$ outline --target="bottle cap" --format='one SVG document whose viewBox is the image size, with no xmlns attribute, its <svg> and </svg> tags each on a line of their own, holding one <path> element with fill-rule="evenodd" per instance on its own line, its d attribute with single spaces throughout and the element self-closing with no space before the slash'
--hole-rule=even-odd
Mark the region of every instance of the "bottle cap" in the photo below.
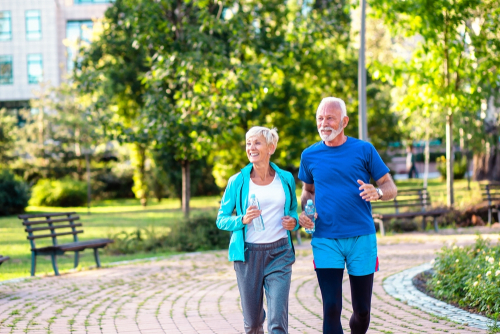
<svg viewBox="0 0 500 334">
<path fill-rule="evenodd" d="M 252 199 L 256 197 L 255 194 L 251 194 L 250 197 L 251 199 L 252 197 Z"/>
<path fill-rule="evenodd" d="M 307 200 L 307 205 L 313 205 L 313 201 L 310 199 Z"/>
</svg>

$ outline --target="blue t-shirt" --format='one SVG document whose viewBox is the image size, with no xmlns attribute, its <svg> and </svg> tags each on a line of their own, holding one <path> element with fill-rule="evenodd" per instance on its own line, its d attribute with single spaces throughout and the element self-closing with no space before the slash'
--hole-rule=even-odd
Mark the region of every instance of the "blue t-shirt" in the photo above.
<svg viewBox="0 0 500 334">
<path fill-rule="evenodd" d="M 361 198 L 360 193 L 358 179 L 366 183 L 370 182 L 370 175 L 376 181 L 390 171 L 372 144 L 349 136 L 345 143 L 336 147 L 329 147 L 322 141 L 307 148 L 302 154 L 299 175 L 299 179 L 308 184 L 315 184 L 315 204 L 318 215 L 316 222 L 316 229 L 312 237 L 325 238 L 347 238 L 376 233 L 371 212 L 371 204 Z"/>
</svg>

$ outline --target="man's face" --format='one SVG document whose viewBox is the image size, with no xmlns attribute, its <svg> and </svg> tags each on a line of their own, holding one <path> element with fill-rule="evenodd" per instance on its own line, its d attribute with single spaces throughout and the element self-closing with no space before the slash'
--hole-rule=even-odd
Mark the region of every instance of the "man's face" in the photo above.
<svg viewBox="0 0 500 334">
<path fill-rule="evenodd" d="M 321 138 L 325 141 L 331 141 L 341 133 L 344 127 L 341 116 L 342 114 L 340 107 L 334 104 L 331 104 L 326 106 L 321 110 L 317 112 L 316 118 L 317 124 L 317 128 Z"/>
</svg>

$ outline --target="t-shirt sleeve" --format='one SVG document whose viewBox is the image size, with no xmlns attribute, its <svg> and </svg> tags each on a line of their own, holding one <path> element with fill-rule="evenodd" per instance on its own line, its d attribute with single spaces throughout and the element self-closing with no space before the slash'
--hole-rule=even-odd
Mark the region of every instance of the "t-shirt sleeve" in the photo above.
<svg viewBox="0 0 500 334">
<path fill-rule="evenodd" d="M 368 165 L 369 172 L 373 179 L 376 181 L 378 180 L 390 171 L 390 170 L 386 165 L 373 145 L 369 144 L 370 148 L 369 167 Z"/>
<path fill-rule="evenodd" d="M 302 154 L 298 177 L 300 180 L 308 184 L 313 184 L 314 182 L 312 174 L 306 161 L 304 157 L 304 154 Z"/>
</svg>

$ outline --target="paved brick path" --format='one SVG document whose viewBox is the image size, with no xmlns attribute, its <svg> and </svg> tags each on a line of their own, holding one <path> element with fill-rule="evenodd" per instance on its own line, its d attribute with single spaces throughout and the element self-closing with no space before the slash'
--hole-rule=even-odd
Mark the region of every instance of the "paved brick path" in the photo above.
<svg viewBox="0 0 500 334">
<path fill-rule="evenodd" d="M 226 261 L 226 252 L 207 253 L 186 255 L 159 261 L 67 274 L 60 277 L 47 277 L 0 285 L 0 333 L 169 333 L 242 333 L 243 323 L 234 271 L 231 264 Z M 380 272 L 376 274 L 373 302 L 372 321 L 369 333 L 486 333 L 482 330 L 462 326 L 428 314 L 399 302 L 386 294 L 382 287 L 382 280 L 389 275 L 431 260 L 435 251 L 445 242 L 457 238 L 453 236 L 437 236 L 413 235 L 402 237 L 387 237 L 379 241 Z M 297 261 L 294 267 L 290 299 L 290 333 L 320 333 L 322 321 L 321 297 L 312 266 L 312 254 L 307 244 L 297 249 Z M 344 280 L 344 300 L 342 320 L 345 332 L 349 332 L 348 322 L 351 312 L 349 282 Z M 459 236 L 458 243 L 470 243 L 474 236 Z"/>
</svg>

